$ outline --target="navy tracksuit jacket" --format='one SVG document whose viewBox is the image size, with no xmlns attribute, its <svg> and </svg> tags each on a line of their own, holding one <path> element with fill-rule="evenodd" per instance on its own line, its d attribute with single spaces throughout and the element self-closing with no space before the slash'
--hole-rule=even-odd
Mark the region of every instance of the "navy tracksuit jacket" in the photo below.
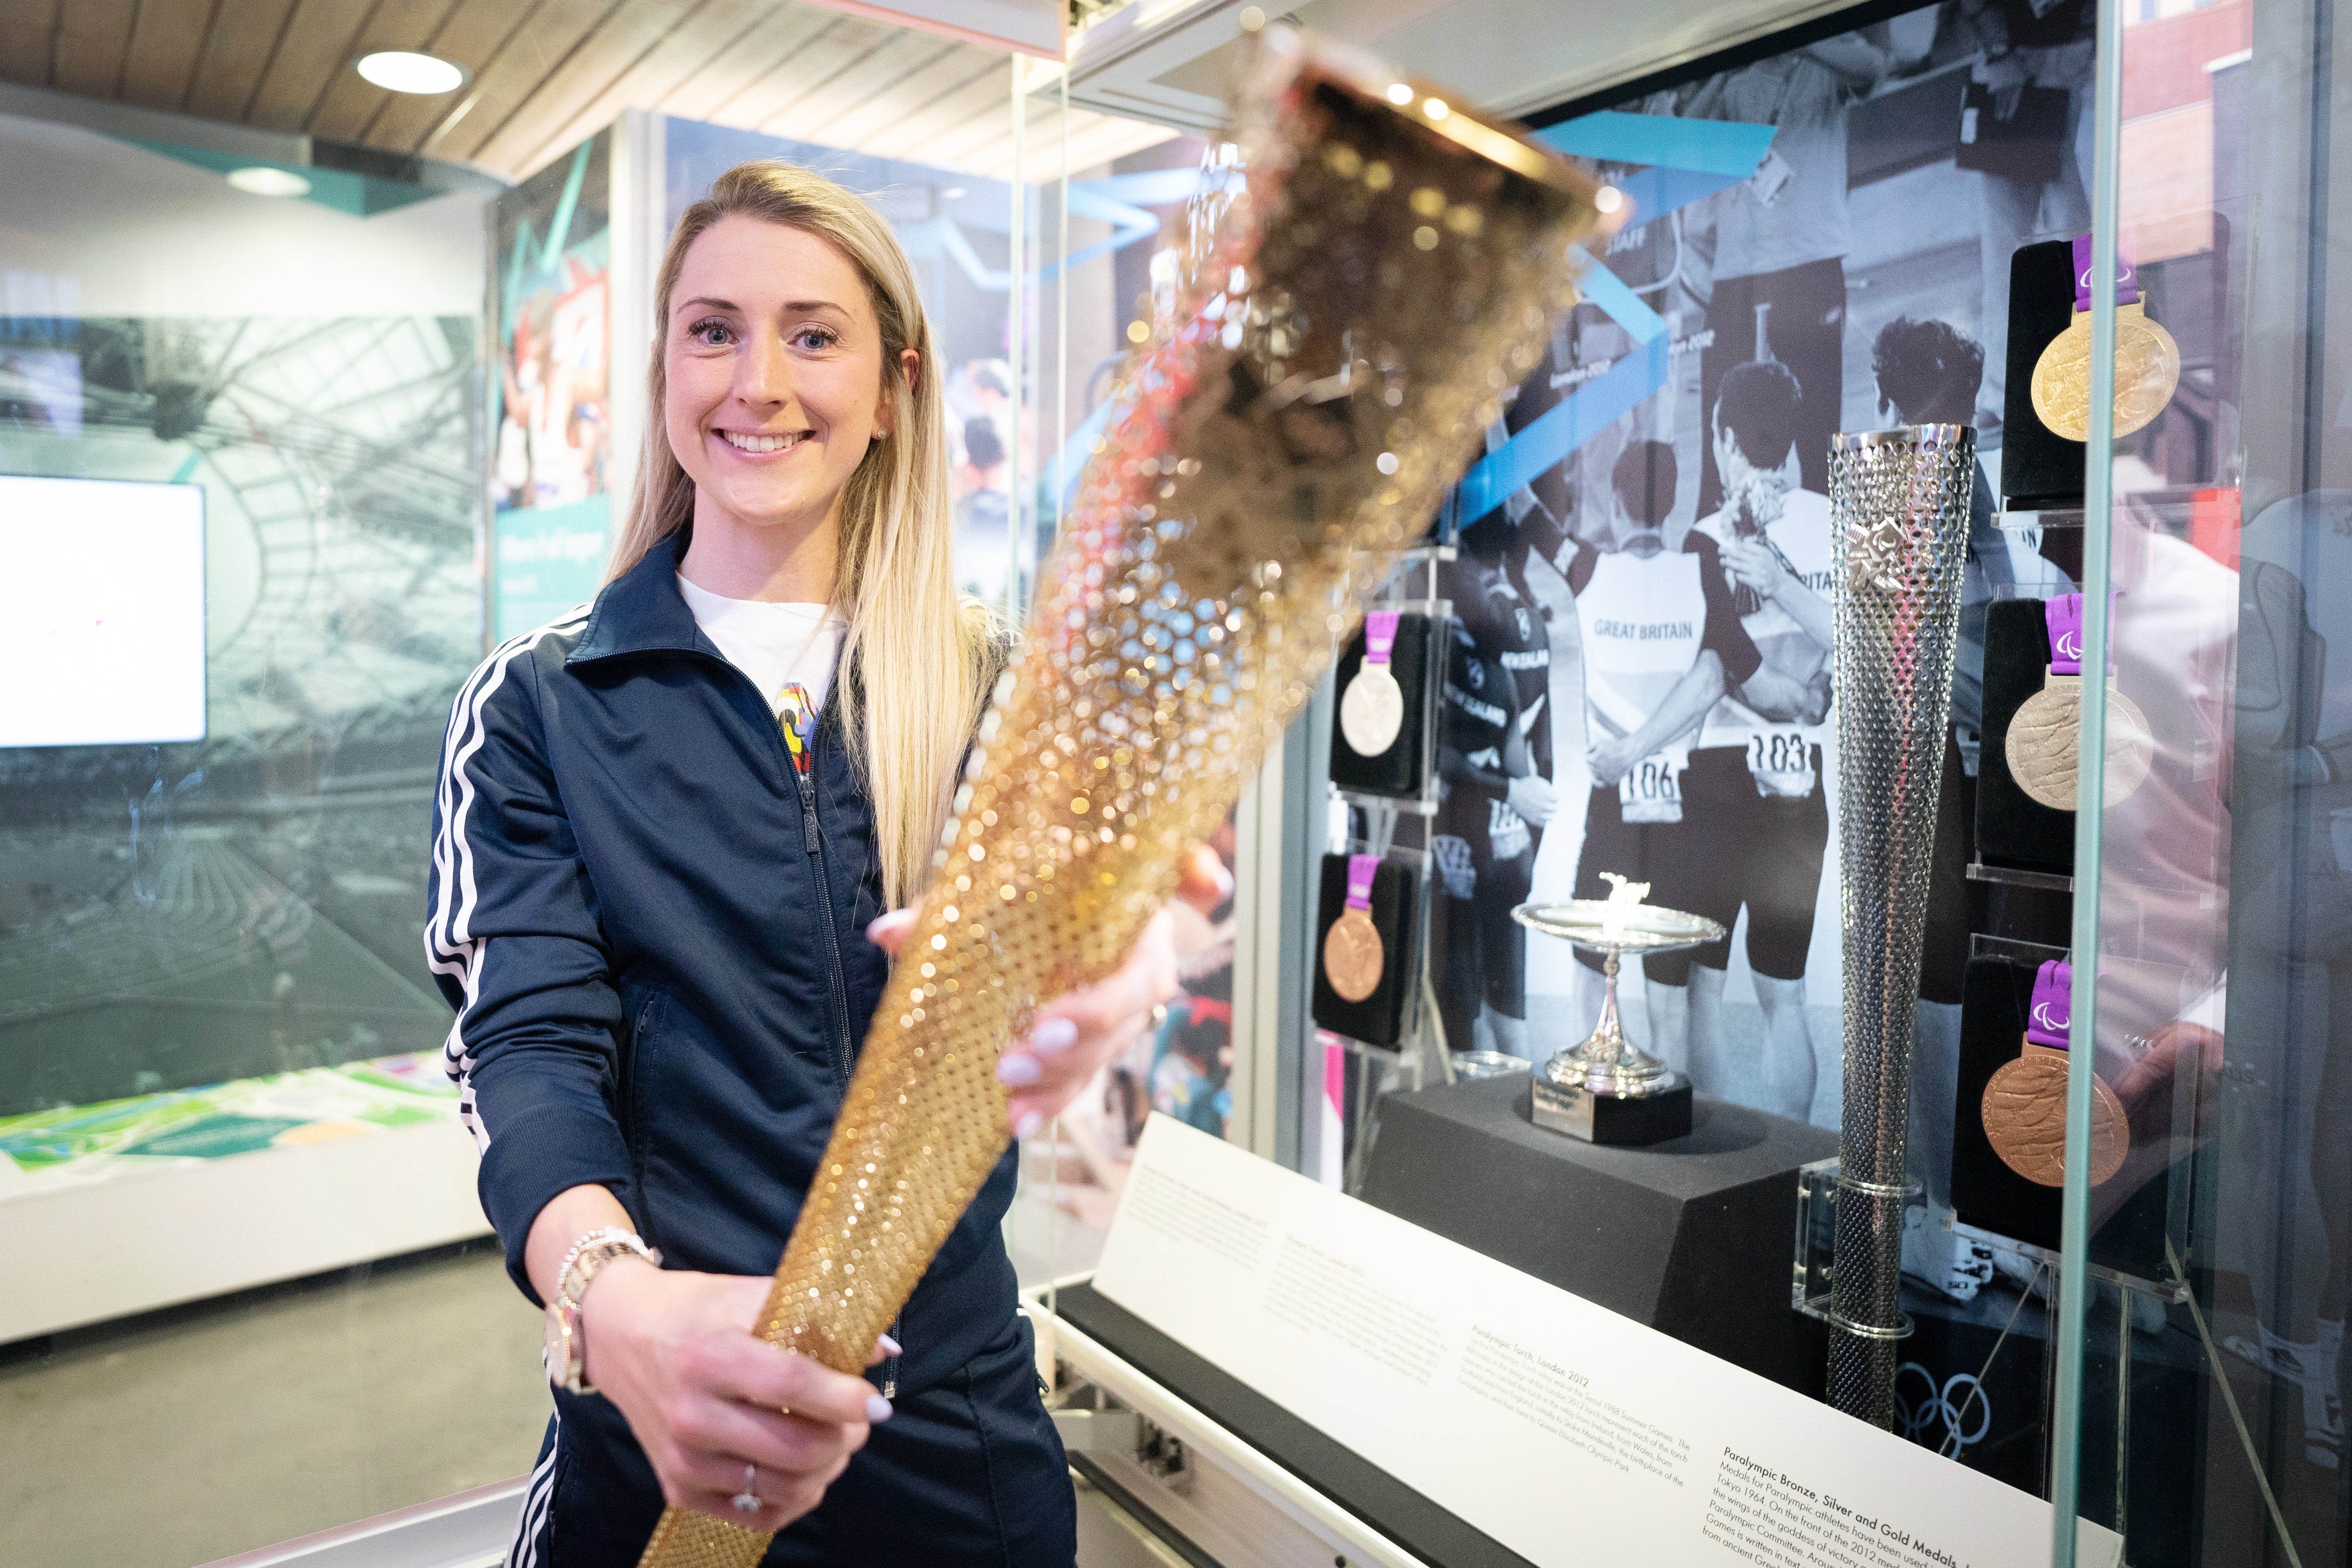
<svg viewBox="0 0 2352 1568">
<path fill-rule="evenodd" d="M 742 1275 L 772 1273 L 798 1213 L 888 969 L 862 932 L 884 910 L 868 804 L 844 744 L 845 682 L 836 680 L 805 774 L 796 774 L 766 698 L 699 631 L 675 581 L 684 537 L 660 544 L 582 612 L 501 645 L 460 690 L 447 731 L 435 810 L 426 950 L 440 987 L 458 1011 L 445 1053 L 482 1158 L 478 1189 L 517 1283 L 536 1301 L 521 1263 L 528 1228 L 549 1198 L 585 1182 L 610 1186 L 668 1267 Z M 1074 1504 L 1061 1447 L 1039 1400 L 1030 1343 L 999 1228 L 1015 1184 L 1009 1154 L 961 1221 L 908 1304 L 897 1333 L 906 1354 L 872 1374 L 895 1386 L 896 1417 L 879 1427 L 818 1510 L 779 1537 L 768 1563 L 1068 1565 L 1074 1559 Z M 655 1477 L 618 1412 L 601 1397 L 559 1395 L 511 1562 L 537 1568 L 633 1568 L 662 1504 Z"/>
</svg>

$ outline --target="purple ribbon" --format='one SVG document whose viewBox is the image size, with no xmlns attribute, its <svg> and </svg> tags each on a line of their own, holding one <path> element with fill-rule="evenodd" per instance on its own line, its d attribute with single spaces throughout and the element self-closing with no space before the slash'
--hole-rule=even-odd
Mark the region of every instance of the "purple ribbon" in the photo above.
<svg viewBox="0 0 2352 1568">
<path fill-rule="evenodd" d="M 2074 593 L 2052 597 L 2044 601 L 2045 618 L 2051 652 L 2050 669 L 2053 674 L 2080 675 L 2083 652 L 2083 594 Z"/>
<path fill-rule="evenodd" d="M 1377 869 L 1381 863 L 1381 857 L 1368 854 L 1358 854 L 1349 856 L 1348 864 L 1346 906 L 1369 912 L 1370 895 Z"/>
<path fill-rule="evenodd" d="M 1368 613 L 1365 622 L 1367 647 L 1364 664 L 1386 665 L 1391 663 L 1401 615 L 1399 611 L 1375 611 Z"/>
<path fill-rule="evenodd" d="M 2074 238 L 2071 244 L 2074 279 L 2074 309 L 2085 314 L 2092 309 L 2091 283 L 2093 266 L 2092 235 L 2085 235 Z M 2132 256 L 2132 235 L 2127 232 L 2118 236 L 2117 267 L 2116 284 L 2116 304 L 2119 307 L 2135 303 L 2138 300 L 2136 269 Z"/>
<path fill-rule="evenodd" d="M 2065 1051 L 2070 1044 L 2072 965 L 2053 960 L 2041 964 L 2034 984 L 2025 1039 L 2031 1043 Z"/>
</svg>

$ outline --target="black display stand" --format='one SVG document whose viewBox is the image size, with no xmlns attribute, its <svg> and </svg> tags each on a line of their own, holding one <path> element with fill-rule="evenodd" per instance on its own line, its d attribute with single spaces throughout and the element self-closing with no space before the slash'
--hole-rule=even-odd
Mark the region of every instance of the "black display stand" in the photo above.
<svg viewBox="0 0 2352 1568">
<path fill-rule="evenodd" d="M 2000 473 L 2001 494 L 2010 509 L 2031 510 L 2080 507 L 2083 503 L 2086 445 L 2049 430 L 2033 408 L 2031 392 L 2033 371 L 2046 347 L 2073 323 L 2074 294 L 2071 240 L 2055 240 L 2021 246 L 2011 256 L 2009 318 L 2007 322 L 2005 402 Z"/>
<path fill-rule="evenodd" d="M 1368 997 L 1349 1002 L 1333 988 L 1322 962 L 1323 943 L 1345 910 L 1348 856 L 1326 855 L 1322 861 L 1314 955 L 1311 1014 L 1317 1025 L 1372 1046 L 1393 1048 L 1402 1042 L 1407 1001 L 1420 975 L 1418 878 L 1412 865 L 1384 860 L 1377 869 L 1370 896 L 1370 917 L 1384 941 L 1385 961 L 1378 984 Z"/>
<path fill-rule="evenodd" d="M 1403 713 L 1398 735 L 1387 750 L 1371 758 L 1357 753 L 1347 741 L 1335 702 L 1331 727 L 1329 779 L 1341 789 L 1402 800 L 1419 800 L 1426 791 L 1431 747 L 1426 741 L 1436 721 L 1437 673 L 1444 645 L 1435 633 L 1448 623 L 1421 612 L 1402 612 L 1390 666 L 1402 696 Z M 1368 636 L 1360 625 L 1335 667 L 1334 692 L 1343 695 L 1363 665 Z"/>
<path fill-rule="evenodd" d="M 2043 599 L 2009 599 L 1989 604 L 1986 617 L 1980 757 L 1977 795 L 1977 848 L 1982 862 L 2072 875 L 2076 813 L 2049 807 L 2029 797 L 2012 777 L 2006 748 L 2010 724 L 2021 706 L 2044 688 L 2052 661 Z"/>
<path fill-rule="evenodd" d="M 1380 1099 L 1393 1089 L 1453 1080 L 1452 1055 L 1439 1019 L 1429 972 L 1433 888 L 1439 873 L 1432 853 L 1438 805 L 1436 696 L 1452 623 L 1452 605 L 1439 594 L 1441 566 L 1454 558 L 1454 546 L 1429 544 L 1404 550 L 1367 610 L 1396 610 L 1401 617 L 1392 666 L 1407 701 L 1407 723 L 1369 783 L 1334 720 L 1328 779 L 1334 799 L 1346 806 L 1349 825 L 1334 865 L 1327 862 L 1313 956 L 1313 1019 L 1346 1052 L 1341 1131 L 1343 1188 L 1352 1194 L 1360 1184 L 1362 1160 L 1377 1139 Z M 1380 883 L 1375 885 L 1372 911 L 1385 936 L 1395 930 L 1403 962 L 1363 1004 L 1345 1004 L 1330 990 L 1321 969 L 1321 940 L 1339 910 L 1347 855 L 1368 852 L 1383 860 L 1382 878 L 1402 874 L 1406 896 L 1393 913 L 1383 907 Z M 1360 666 L 1364 637 L 1360 629 L 1332 689 L 1339 695 Z"/>
<path fill-rule="evenodd" d="M 1820 1396 L 1826 1365 L 1826 1325 L 1792 1310 L 1790 1287 L 1799 1167 L 1836 1154 L 1836 1134 L 1724 1102 L 1697 1099 L 1692 1134 L 1645 1148 L 1598 1146 L 1536 1127 L 1528 1120 L 1528 1080 L 1523 1077 L 1463 1082 L 1389 1097 L 1360 1196 L 1365 1202 L 1486 1256 L 1801 1392 Z"/>
<path fill-rule="evenodd" d="M 1962 1223 L 2055 1252 L 2061 1242 L 2061 1189 L 2032 1182 L 2001 1161 L 1984 1129 L 1981 1101 L 1993 1075 L 2001 1066 L 2021 1057 L 2038 965 L 1997 956 L 1977 956 L 1967 965 L 1957 1088 L 1951 1192 L 1954 1211 Z M 2164 1281 L 2168 1273 L 2165 1248 L 2168 1228 L 2169 1182 L 2159 1172 L 2113 1208 L 2095 1199 L 2095 1225 L 2088 1249 L 2091 1263 L 2147 1281 Z"/>
</svg>

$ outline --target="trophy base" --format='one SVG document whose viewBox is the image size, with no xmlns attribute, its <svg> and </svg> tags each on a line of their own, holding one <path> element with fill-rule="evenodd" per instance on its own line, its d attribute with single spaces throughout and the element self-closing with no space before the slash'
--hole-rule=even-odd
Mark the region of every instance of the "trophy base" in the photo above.
<svg viewBox="0 0 2352 1568">
<path fill-rule="evenodd" d="M 1693 1125 L 1693 1090 L 1687 1078 L 1669 1072 L 1653 1092 L 1640 1096 L 1595 1092 L 1580 1085 L 1556 1085 L 1538 1072 L 1533 1080 L 1530 1113 L 1534 1124 L 1596 1145 L 1618 1146 L 1648 1145 L 1689 1134 Z"/>
</svg>

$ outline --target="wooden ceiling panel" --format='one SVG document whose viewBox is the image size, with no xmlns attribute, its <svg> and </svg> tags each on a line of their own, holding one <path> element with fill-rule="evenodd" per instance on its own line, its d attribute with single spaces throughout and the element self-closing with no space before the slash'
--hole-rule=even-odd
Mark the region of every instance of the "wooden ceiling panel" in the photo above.
<svg viewBox="0 0 2352 1568">
<path fill-rule="evenodd" d="M 48 87 L 52 39 L 59 0 L 16 0 L 15 4 L 0 5 L 0 78 L 28 85 Z"/>
<path fill-rule="evenodd" d="M 470 154 L 476 161 L 496 168 L 518 167 L 547 141 L 551 124 L 565 124 L 606 88 L 669 38 L 695 25 L 709 0 L 621 0 L 621 4 L 561 62 L 544 75 L 513 114 Z"/>
<path fill-rule="evenodd" d="M 293 4 L 291 0 L 224 0 L 213 18 L 194 69 L 184 107 L 189 113 L 243 124 L 259 78 L 268 65 Z M 81 0 L 68 0 L 68 12 L 80 8 Z"/>
<path fill-rule="evenodd" d="M 434 96 L 389 94 L 358 139 L 368 144 L 405 152 L 424 151 L 439 156 L 441 148 L 424 145 L 436 131 L 461 110 L 469 120 L 481 72 L 548 0 L 462 0 L 426 41 L 425 50 L 464 67 L 475 78 L 456 94 Z"/>
<path fill-rule="evenodd" d="M 646 106 L 670 114 L 729 123 L 733 104 L 805 46 L 843 21 L 837 15 L 814 5 L 780 5 L 769 0 L 767 14 L 737 45 L 728 47 Z"/>
<path fill-rule="evenodd" d="M 352 46 L 371 7 L 370 0 L 298 0 L 246 117 L 249 123 L 269 130 L 289 132 L 303 131 L 334 76 L 350 72 L 355 57 Z"/>
<path fill-rule="evenodd" d="M 1001 117 L 1009 111 L 1010 66 L 1003 56 L 988 57 L 986 71 L 963 88 L 940 96 L 931 102 L 914 109 L 893 105 L 901 110 L 869 133 L 859 145 L 886 157 L 911 156 L 909 150 L 926 145 L 932 139 L 953 131 L 978 118 L 992 114 Z"/>
<path fill-rule="evenodd" d="M 52 35 L 52 85 L 68 91 L 98 98 L 117 98 L 123 72 L 125 42 L 131 35 L 135 16 L 135 0 L 72 0 L 59 12 Z"/>
<path fill-rule="evenodd" d="M 600 26 L 617 4 L 572 4 L 544 0 L 478 72 L 471 92 L 471 108 L 432 152 L 437 156 L 471 161 L 476 153 Z"/>
<path fill-rule="evenodd" d="M 823 32 L 789 52 L 723 105 L 706 110 L 693 107 L 691 99 L 674 97 L 671 112 L 746 128 L 757 128 L 844 70 L 852 68 L 886 43 L 897 29 L 844 16 Z"/>
<path fill-rule="evenodd" d="M 943 57 L 960 50 L 963 46 L 926 33 L 897 30 L 856 64 L 810 86 L 761 125 L 770 133 L 838 145 L 839 138 L 832 134 L 834 121 L 879 93 L 889 93 Z"/>
<path fill-rule="evenodd" d="M 834 114 L 829 131 L 832 139 L 843 144 L 871 150 L 875 138 L 887 130 L 924 117 L 929 107 L 1003 74 L 1003 64 L 992 54 L 954 44 L 944 49 L 931 63 L 886 90 L 874 93 L 863 101 L 851 100 Z M 1000 93 L 1009 91 L 1009 84 L 1000 84 Z"/>
<path fill-rule="evenodd" d="M 992 108 L 987 108 L 956 126 L 940 131 L 923 141 L 923 156 L 931 161 L 979 171 L 985 166 L 976 156 L 989 150 L 1003 150 L 1008 161 L 1011 142 L 1010 97 L 1011 84 L 1009 78 L 1003 83 L 1005 93 Z M 1037 146 L 1038 105 L 1032 99 L 1027 133 L 1029 146 Z"/>
<path fill-rule="evenodd" d="M 1009 63 L 999 50 L 796 0 L 0 0 L 0 78 L 404 152 L 476 162 L 507 177 L 523 177 L 632 108 L 1000 176 L 1010 171 Z M 362 81 L 352 68 L 361 54 L 402 47 L 454 60 L 471 74 L 463 89 L 432 97 L 387 93 Z M 1071 114 L 1072 160 L 1082 164 L 1164 139 L 1166 131 L 1081 110 Z M 1033 108 L 1024 175 L 1050 179 L 1060 157 L 1053 106 Z"/>
<path fill-rule="evenodd" d="M 184 103 L 212 12 L 208 0 L 146 0 L 138 6 L 136 20 L 127 47 L 120 96 L 127 101 L 153 109 L 178 110 Z"/>
<path fill-rule="evenodd" d="M 425 51 L 459 0 L 386 0 L 373 10 L 349 47 L 353 60 L 373 52 L 391 50 Z M 334 71 L 306 128 L 310 133 L 341 141 L 362 141 L 370 124 L 395 96 L 372 85 L 352 69 Z M 438 99 L 445 108 L 454 108 L 463 90 Z"/>
<path fill-rule="evenodd" d="M 1164 128 L 1096 113 L 1073 106 L 1070 115 L 1069 166 L 1081 172 L 1171 139 Z M 977 134 L 959 141 L 940 160 L 992 178 L 1011 179 L 1013 162 L 1013 142 L 1008 113 L 973 122 Z M 1062 155 L 1058 105 L 1033 97 L 1027 111 L 1021 173 L 1025 181 L 1034 183 L 1059 179 Z"/>
<path fill-rule="evenodd" d="M 772 0 L 709 0 L 691 26 L 675 29 L 567 119 L 534 112 L 529 126 L 538 143 L 514 160 L 518 167 L 538 167 L 608 123 L 628 108 L 652 106 L 684 84 L 694 81 L 748 46 L 776 10 Z"/>
</svg>

